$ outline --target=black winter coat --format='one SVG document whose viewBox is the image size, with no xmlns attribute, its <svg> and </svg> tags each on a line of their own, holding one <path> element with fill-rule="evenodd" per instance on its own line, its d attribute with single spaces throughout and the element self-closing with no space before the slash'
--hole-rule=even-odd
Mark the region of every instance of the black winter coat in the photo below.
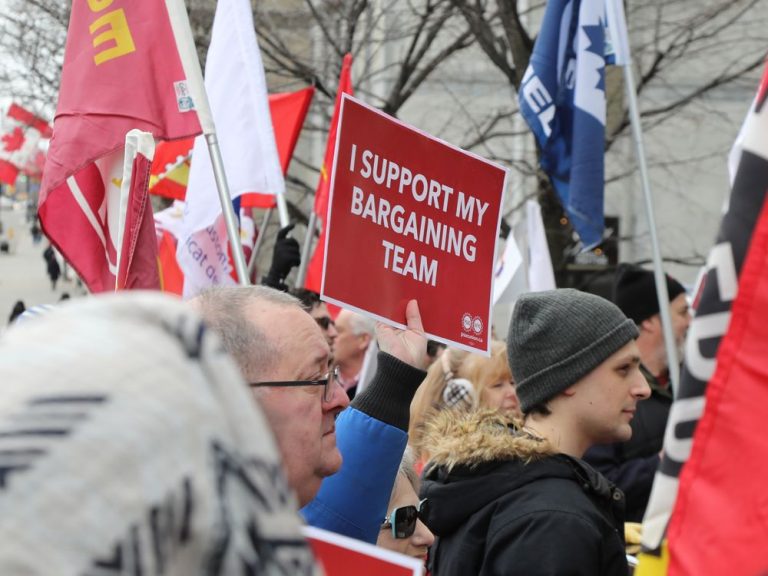
<svg viewBox="0 0 768 576">
<path fill-rule="evenodd" d="M 624 547 L 623 522 L 623 494 L 597 472 L 581 460 L 562 454 L 547 455 L 541 452 L 542 443 L 528 436 L 497 427 L 490 429 L 479 422 L 467 424 L 466 416 L 453 416 L 465 419 L 458 427 L 464 439 L 454 437 L 449 426 L 440 428 L 439 435 L 427 440 L 444 444 L 437 446 L 422 485 L 421 496 L 430 500 L 427 524 L 437 538 L 430 554 L 432 576 L 513 576 L 626 576 L 628 570 Z"/>
</svg>

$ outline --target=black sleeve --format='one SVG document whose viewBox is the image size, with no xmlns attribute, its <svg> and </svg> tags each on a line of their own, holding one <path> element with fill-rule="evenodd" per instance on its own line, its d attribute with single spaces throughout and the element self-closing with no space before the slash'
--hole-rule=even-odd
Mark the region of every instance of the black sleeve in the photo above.
<svg viewBox="0 0 768 576">
<path fill-rule="evenodd" d="M 373 378 L 363 391 L 356 395 L 351 405 L 361 412 L 407 432 L 409 423 L 410 411 L 410 404 L 417 389 L 426 376 L 426 372 L 403 362 L 391 355 L 384 352 L 379 352 L 377 358 L 378 363 L 376 372 Z"/>
</svg>

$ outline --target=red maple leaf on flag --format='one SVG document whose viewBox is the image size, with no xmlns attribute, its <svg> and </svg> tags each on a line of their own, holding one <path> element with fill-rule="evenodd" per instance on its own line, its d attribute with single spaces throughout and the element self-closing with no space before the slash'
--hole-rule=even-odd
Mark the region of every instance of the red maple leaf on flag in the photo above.
<svg viewBox="0 0 768 576">
<path fill-rule="evenodd" d="M 11 133 L 2 136 L 2 141 L 4 144 L 4 149 L 9 152 L 13 152 L 22 148 L 25 138 L 23 130 L 18 126 L 13 129 Z"/>
</svg>

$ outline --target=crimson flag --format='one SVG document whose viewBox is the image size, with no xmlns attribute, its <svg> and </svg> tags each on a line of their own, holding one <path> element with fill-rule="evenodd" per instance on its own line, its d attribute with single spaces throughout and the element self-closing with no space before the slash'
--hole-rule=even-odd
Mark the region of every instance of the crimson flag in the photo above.
<svg viewBox="0 0 768 576">
<path fill-rule="evenodd" d="M 170 141 L 162 141 L 157 144 L 151 169 L 149 193 L 177 200 L 184 200 L 186 193 L 189 171 L 191 152 L 194 142 L 193 138 Z"/>
<path fill-rule="evenodd" d="M 716 373 L 707 386 L 705 411 L 698 424 L 690 457 L 681 474 L 679 492 L 669 529 L 670 575 L 697 574 L 730 574 L 759 575 L 768 572 L 768 560 L 762 551 L 768 539 L 768 525 L 765 521 L 764 482 L 768 475 L 768 441 L 765 436 L 765 423 L 768 419 L 768 363 L 765 352 L 768 347 L 768 203 L 764 203 L 739 280 L 738 294 L 733 304 L 729 328 L 719 347 Z"/>
<path fill-rule="evenodd" d="M 686 349 L 686 367 L 680 393 L 690 404 L 691 378 L 705 372 L 708 362 L 701 352 L 708 341 L 719 340 L 713 374 L 706 385 L 704 412 L 697 424 L 690 455 L 680 475 L 679 488 L 668 531 L 669 575 L 708 574 L 758 575 L 768 573 L 768 560 L 763 552 L 768 536 L 764 502 L 764 480 L 768 475 L 768 444 L 764 432 L 768 414 L 768 366 L 765 353 L 768 348 L 768 186 L 768 71 L 767 67 L 760 90 L 737 141 L 737 166 L 728 213 L 732 227 L 727 244 L 721 241 L 719 255 L 710 257 L 711 269 L 707 275 L 692 329 L 699 339 L 689 337 Z M 728 312 L 722 306 L 733 299 L 727 331 L 720 341 L 712 328 L 718 325 L 718 317 L 727 318 Z M 739 275 L 736 289 L 734 273 Z"/>
<path fill-rule="evenodd" d="M 39 215 L 45 233 L 93 292 L 112 290 L 116 285 L 118 244 L 117 237 L 118 205 L 125 135 L 132 129 L 138 129 L 164 140 L 193 137 L 203 131 L 192 96 L 201 94 L 196 84 L 200 66 L 190 54 L 191 39 L 183 3 L 176 0 L 113 0 L 109 2 L 75 2 L 72 7 L 54 129 L 41 185 Z M 139 242 L 138 246 L 150 246 L 151 242 Z"/>
<path fill-rule="evenodd" d="M 353 95 L 353 89 L 351 75 L 352 58 L 351 54 L 346 54 L 343 60 L 333 115 L 330 124 L 325 156 L 321 171 L 319 180 L 315 195 L 314 211 L 322 225 L 322 230 L 311 259 L 308 265 L 305 283 L 305 288 L 312 290 L 319 293 L 321 289 L 322 275 L 325 253 L 326 231 L 326 220 L 330 190 L 331 172 L 333 165 L 339 116 L 340 112 L 342 93 Z"/>
<path fill-rule="evenodd" d="M 118 227 L 118 244 L 121 248 L 117 264 L 118 270 L 115 289 L 160 289 L 158 269 L 156 236 L 152 209 L 148 191 L 151 164 L 154 151 L 154 140 L 150 134 L 134 130 L 127 135 L 126 142 L 123 177 L 121 185 L 120 217 Z"/>
</svg>

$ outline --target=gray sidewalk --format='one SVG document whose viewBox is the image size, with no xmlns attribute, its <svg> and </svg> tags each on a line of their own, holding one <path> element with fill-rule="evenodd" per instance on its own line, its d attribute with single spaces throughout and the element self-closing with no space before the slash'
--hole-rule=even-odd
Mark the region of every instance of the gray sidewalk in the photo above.
<svg viewBox="0 0 768 576">
<path fill-rule="evenodd" d="M 31 241 L 30 226 L 26 221 L 24 209 L 18 210 L 3 209 L 0 215 L 4 231 L 2 238 L 8 239 L 12 245 L 11 254 L 0 253 L 0 329 L 5 327 L 12 308 L 16 301 L 22 299 L 27 307 L 34 305 L 56 303 L 64 291 L 74 297 L 84 294 L 74 281 L 65 281 L 63 275 L 59 280 L 55 291 L 53 291 L 46 270 L 46 265 L 42 253 L 47 245 L 45 237 L 36 245 Z"/>
</svg>

